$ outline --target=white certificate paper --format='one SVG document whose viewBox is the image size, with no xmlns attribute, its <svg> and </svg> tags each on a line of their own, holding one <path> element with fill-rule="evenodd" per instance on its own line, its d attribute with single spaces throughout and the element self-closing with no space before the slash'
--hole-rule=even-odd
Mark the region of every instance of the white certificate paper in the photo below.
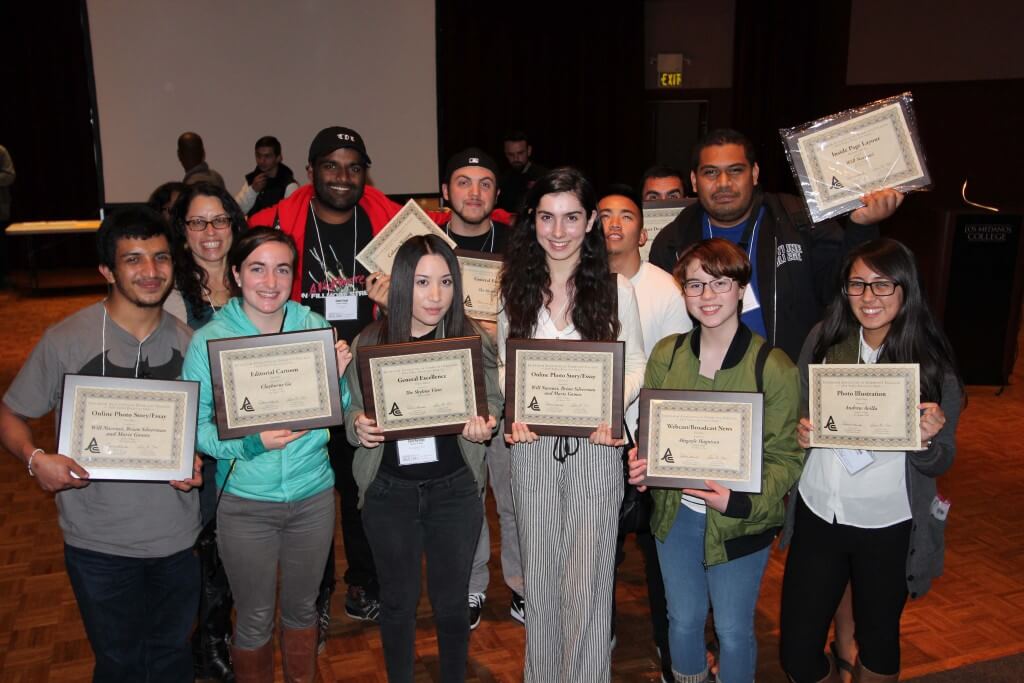
<svg viewBox="0 0 1024 683">
<path fill-rule="evenodd" d="M 643 209 L 643 225 L 647 235 L 647 241 L 639 247 L 642 262 L 648 262 L 650 250 L 657 235 L 680 214 L 682 210 L 694 203 L 695 199 L 674 200 L 650 202 L 644 202 Z"/>
<path fill-rule="evenodd" d="M 810 435 L 811 446 L 886 451 L 907 451 L 920 450 L 920 410 L 919 366 L 915 364 L 821 364 L 809 366 L 809 413 L 813 428 Z"/>
<path fill-rule="evenodd" d="M 475 395 L 475 382 L 471 349 L 463 349 L 371 358 L 369 364 L 377 424 L 386 431 L 443 426 L 463 423 L 477 414 Z"/>
<path fill-rule="evenodd" d="M 894 188 L 904 191 L 927 188 L 931 181 L 924 159 L 914 120 L 910 93 L 906 93 L 870 105 L 831 116 L 791 129 L 781 131 L 790 161 L 812 219 L 815 223 L 863 206 L 860 196 L 884 188 Z"/>
<path fill-rule="evenodd" d="M 453 250 L 456 246 L 455 242 L 439 228 L 414 200 L 410 199 L 402 208 L 357 256 L 357 260 L 371 273 L 379 271 L 387 274 L 391 272 L 395 254 L 405 241 L 414 236 L 428 234 L 434 234 L 446 241 Z"/>
<path fill-rule="evenodd" d="M 463 304 L 467 315 L 477 320 L 496 321 L 499 308 L 500 294 L 500 275 L 503 263 L 502 259 L 471 252 L 456 250 L 462 274 Z"/>
<path fill-rule="evenodd" d="M 161 481 L 182 480 L 191 477 L 193 469 L 198 383 L 191 382 L 94 377 L 70 374 L 65 376 L 65 392 L 63 396 L 58 451 L 80 463 L 95 480 L 111 479 Z"/>
<path fill-rule="evenodd" d="M 515 421 L 538 425 L 555 426 L 594 427 L 600 423 L 613 424 L 612 414 L 614 357 L 612 353 L 591 352 L 579 353 L 555 351 L 520 349 L 517 353 Z"/>
</svg>

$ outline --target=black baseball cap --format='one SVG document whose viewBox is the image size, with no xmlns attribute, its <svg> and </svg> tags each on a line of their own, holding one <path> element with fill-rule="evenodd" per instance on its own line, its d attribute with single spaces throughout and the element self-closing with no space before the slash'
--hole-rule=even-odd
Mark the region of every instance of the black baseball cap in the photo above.
<svg viewBox="0 0 1024 683">
<path fill-rule="evenodd" d="M 309 148 L 308 162 L 312 165 L 320 158 L 342 148 L 350 148 L 360 152 L 364 162 L 368 167 L 371 163 L 362 138 L 359 133 L 352 129 L 338 126 L 333 126 L 321 130 L 314 138 Z"/>
<path fill-rule="evenodd" d="M 479 148 L 472 147 L 459 152 L 451 157 L 447 162 L 443 182 L 448 183 L 455 171 L 461 168 L 471 166 L 480 167 L 491 171 L 497 179 L 498 171 L 498 167 L 494 159 Z"/>
</svg>

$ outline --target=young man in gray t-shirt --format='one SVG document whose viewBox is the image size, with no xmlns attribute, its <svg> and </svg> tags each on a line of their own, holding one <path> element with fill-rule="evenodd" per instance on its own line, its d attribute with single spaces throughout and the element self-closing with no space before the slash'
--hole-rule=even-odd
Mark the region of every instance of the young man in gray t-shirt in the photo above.
<svg viewBox="0 0 1024 683">
<path fill-rule="evenodd" d="M 96 661 L 94 681 L 192 680 L 192 667 L 188 636 L 198 607 L 199 565 L 191 549 L 200 529 L 198 492 L 191 490 L 202 483 L 198 458 L 191 479 L 169 483 L 90 481 L 88 471 L 72 458 L 36 447 L 26 420 L 41 417 L 55 409 L 59 413 L 65 373 L 177 380 L 192 331 L 162 309 L 162 304 L 173 283 L 170 237 L 164 220 L 150 208 L 140 208 L 111 213 L 96 234 L 102 274 L 111 286 L 108 299 L 77 312 L 47 330 L 0 403 L 0 444 L 21 460 L 43 490 L 56 493 L 59 521 L 64 535 L 66 565 Z"/>
</svg>

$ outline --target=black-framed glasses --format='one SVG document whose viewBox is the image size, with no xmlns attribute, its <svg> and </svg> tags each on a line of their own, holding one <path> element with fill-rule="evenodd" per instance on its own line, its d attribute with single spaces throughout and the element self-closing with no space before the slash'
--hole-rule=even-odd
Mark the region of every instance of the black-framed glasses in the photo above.
<svg viewBox="0 0 1024 683">
<path fill-rule="evenodd" d="M 706 286 L 710 287 L 712 292 L 718 294 L 725 293 L 731 291 L 734 281 L 732 278 L 719 278 L 706 282 L 698 280 L 688 280 L 683 283 L 682 287 L 684 295 L 688 297 L 698 297 L 702 295 Z"/>
<path fill-rule="evenodd" d="M 865 292 L 866 288 L 870 288 L 874 296 L 882 297 L 894 295 L 895 290 L 899 283 L 887 280 L 877 280 L 869 283 L 861 280 L 850 280 L 844 283 L 843 290 L 844 294 L 851 296 L 862 296 Z"/>
<path fill-rule="evenodd" d="M 196 232 L 201 232 L 206 230 L 207 226 L 211 225 L 217 230 L 222 230 L 230 228 L 231 224 L 231 217 L 222 214 L 208 220 L 201 217 L 193 217 L 185 220 L 184 223 L 188 230 Z"/>
</svg>

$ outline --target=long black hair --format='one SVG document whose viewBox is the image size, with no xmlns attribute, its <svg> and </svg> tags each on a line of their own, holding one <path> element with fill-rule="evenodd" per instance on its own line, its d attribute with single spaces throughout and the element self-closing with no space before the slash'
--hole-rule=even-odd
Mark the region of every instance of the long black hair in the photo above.
<svg viewBox="0 0 1024 683">
<path fill-rule="evenodd" d="M 866 243 L 852 250 L 845 259 L 841 271 L 841 282 L 847 282 L 854 263 L 859 259 L 873 271 L 890 279 L 902 290 L 903 302 L 886 335 L 879 363 L 916 363 L 920 364 L 922 400 L 940 401 L 943 376 L 948 373 L 956 376 L 961 389 L 963 385 L 958 373 L 952 349 L 945 335 L 938 327 L 924 297 L 915 258 L 911 251 L 899 241 L 883 238 Z M 814 362 L 822 362 L 829 348 L 857 333 L 860 326 L 846 295 L 839 295 L 828 305 L 822 324 L 822 333 L 813 351 Z"/>
<path fill-rule="evenodd" d="M 443 258 L 447 265 L 452 278 L 453 294 L 451 305 L 443 318 L 439 338 L 477 335 L 478 331 L 464 312 L 461 272 L 457 258 L 447 243 L 437 235 L 420 235 L 409 238 L 396 252 L 392 268 L 387 313 L 381 322 L 378 343 L 407 343 L 411 338 L 413 288 L 416 270 L 421 258 L 428 255 L 437 255 Z"/>
<path fill-rule="evenodd" d="M 597 196 L 590 182 L 576 169 L 566 167 L 553 170 L 535 182 L 525 197 L 523 209 L 510 234 L 500 280 L 500 290 L 509 324 L 509 338 L 531 338 L 542 306 L 552 297 L 546 254 L 536 238 L 536 211 L 542 198 L 547 194 L 569 193 L 575 196 L 584 207 L 587 222 L 595 217 L 591 230 L 585 234 L 580 253 L 580 260 L 568 285 L 573 325 L 585 341 L 611 341 L 618 337 L 620 326 L 617 313 L 617 284 L 609 268 L 602 224 L 596 218 Z"/>
<path fill-rule="evenodd" d="M 188 248 L 186 220 L 192 200 L 199 196 L 213 197 L 220 201 L 231 222 L 232 246 L 236 243 L 247 227 L 246 218 L 234 199 L 225 189 L 209 183 L 198 183 L 185 186 L 171 210 L 171 223 L 174 242 L 175 285 L 194 311 L 201 310 L 207 305 L 204 296 L 209 277 L 207 272 L 195 259 Z M 225 285 L 234 290 L 228 267 L 224 271 Z"/>
</svg>

